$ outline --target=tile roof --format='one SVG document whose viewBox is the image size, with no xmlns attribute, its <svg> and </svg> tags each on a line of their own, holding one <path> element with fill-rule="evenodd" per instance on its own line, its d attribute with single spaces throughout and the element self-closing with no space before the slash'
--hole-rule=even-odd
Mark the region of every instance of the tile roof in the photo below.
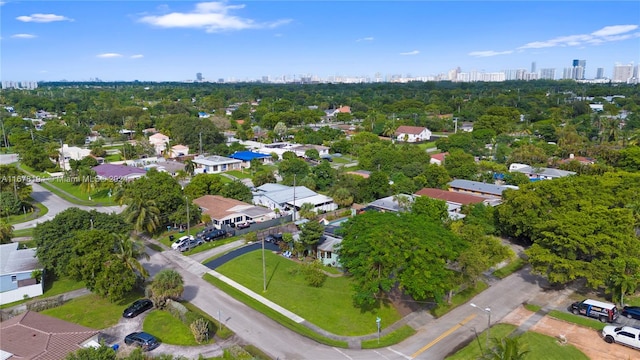
<svg viewBox="0 0 640 360">
<path fill-rule="evenodd" d="M 222 219 L 230 215 L 239 213 L 247 215 L 252 218 L 262 216 L 270 213 L 273 211 L 266 208 L 260 207 L 233 199 L 227 198 L 217 195 L 205 195 L 194 200 L 193 203 L 203 209 L 203 213 L 208 214 L 213 219 Z"/>
<path fill-rule="evenodd" d="M 10 359 L 57 360 L 63 359 L 70 353 L 82 348 L 85 343 L 98 335 L 99 331 L 35 312 L 28 311 L 0 323 L 0 349 L 13 355 Z"/>
<path fill-rule="evenodd" d="M 464 205 L 478 203 L 483 202 L 485 198 L 468 194 L 460 193 L 438 189 L 432 188 L 424 188 L 415 193 L 417 195 L 424 196 L 435 199 L 442 200 L 453 203 Z"/>
<path fill-rule="evenodd" d="M 410 126 L 403 125 L 398 127 L 395 132 L 396 135 L 403 134 L 412 134 L 417 135 L 421 133 L 427 129 L 427 128 L 424 127 Z"/>
</svg>

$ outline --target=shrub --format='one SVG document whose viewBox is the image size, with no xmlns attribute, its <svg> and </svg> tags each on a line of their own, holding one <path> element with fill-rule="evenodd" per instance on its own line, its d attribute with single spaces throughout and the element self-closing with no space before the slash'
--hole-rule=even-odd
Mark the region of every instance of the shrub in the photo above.
<svg viewBox="0 0 640 360">
<path fill-rule="evenodd" d="M 191 323 L 190 327 L 195 339 L 199 344 L 208 340 L 209 328 L 209 322 L 203 318 L 199 318 Z"/>
<path fill-rule="evenodd" d="M 322 287 L 327 277 L 327 275 L 323 272 L 322 268 L 322 264 L 318 261 L 314 261 L 303 265 L 303 273 L 308 285 L 315 287 Z"/>
</svg>

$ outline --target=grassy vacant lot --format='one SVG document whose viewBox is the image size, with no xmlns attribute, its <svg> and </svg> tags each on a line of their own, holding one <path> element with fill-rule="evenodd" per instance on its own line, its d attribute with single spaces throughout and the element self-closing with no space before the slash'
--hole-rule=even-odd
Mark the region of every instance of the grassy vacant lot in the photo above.
<svg viewBox="0 0 640 360">
<path fill-rule="evenodd" d="M 115 325 L 120 319 L 125 308 L 143 295 L 139 293 L 130 293 L 122 300 L 116 303 L 112 303 L 105 299 L 93 294 L 87 295 L 73 299 L 58 307 L 42 311 L 43 314 L 51 316 L 74 323 L 95 329 L 103 329 Z"/>
<path fill-rule="evenodd" d="M 108 195 L 109 191 L 108 189 L 97 189 L 89 193 L 82 192 L 80 189 L 80 185 L 76 185 L 69 181 L 62 181 L 52 180 L 47 183 L 79 199 L 89 202 L 91 201 L 103 204 L 116 205 Z M 91 197 L 91 200 L 88 198 Z"/>
<path fill-rule="evenodd" d="M 184 323 L 172 315 L 168 311 L 162 310 L 153 310 L 145 317 L 143 325 L 143 331 L 153 334 L 162 343 L 187 346 L 198 345 L 188 325 Z"/>
<path fill-rule="evenodd" d="M 245 286 L 257 293 L 282 306 L 320 327 L 335 334 L 351 336 L 376 333 L 375 321 L 378 316 L 383 320 L 383 324 L 389 325 L 400 319 L 400 315 L 392 305 L 384 306 L 371 312 L 364 312 L 353 306 L 352 297 L 353 292 L 351 280 L 347 277 L 327 278 L 323 286 L 318 288 L 307 285 L 303 275 L 297 272 L 301 269 L 299 264 L 291 260 L 270 252 L 266 252 L 267 282 L 267 291 L 263 293 L 262 258 L 262 251 L 254 251 L 237 258 L 221 266 L 217 271 Z"/>
<path fill-rule="evenodd" d="M 520 345 L 530 352 L 524 356 L 525 360 L 543 359 L 548 360 L 573 360 L 590 359 L 585 355 L 572 345 L 559 345 L 555 338 L 533 332 L 525 332 L 520 339 Z M 481 358 L 486 342 L 486 331 L 478 335 L 478 341 L 473 341 L 465 347 L 453 355 L 447 358 L 447 360 L 458 360 L 477 359 Z M 497 324 L 491 328 L 491 337 L 500 339 L 505 337 L 512 333 L 516 327 L 509 324 Z"/>
</svg>

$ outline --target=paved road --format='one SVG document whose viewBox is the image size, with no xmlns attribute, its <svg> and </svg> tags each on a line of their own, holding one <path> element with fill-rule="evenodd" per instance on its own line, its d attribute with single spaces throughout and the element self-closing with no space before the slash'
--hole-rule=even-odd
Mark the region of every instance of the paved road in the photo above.
<svg viewBox="0 0 640 360">
<path fill-rule="evenodd" d="M 262 242 L 257 242 L 252 244 L 239 248 L 233 251 L 227 253 L 205 264 L 204 265 L 213 270 L 236 257 L 247 253 L 252 251 L 262 249 Z M 272 243 L 265 242 L 265 249 L 271 251 L 278 251 L 281 249 L 276 245 Z"/>
<path fill-rule="evenodd" d="M 18 161 L 18 155 L 16 154 L 0 154 L 0 165 L 5 165 L 13 163 Z"/>
<path fill-rule="evenodd" d="M 378 359 L 385 360 L 426 359 L 443 359 L 461 345 L 473 339 L 474 331 L 480 332 L 486 329 L 489 314 L 467 305 L 463 305 L 438 319 L 434 319 L 426 312 L 422 312 L 408 323 L 417 330 L 417 334 L 401 343 L 389 347 L 372 350 L 348 349 L 340 349 L 316 343 L 285 328 L 258 312 L 236 301 L 223 292 L 202 280 L 202 276 L 210 269 L 174 251 L 167 251 L 156 253 L 151 251 L 151 257 L 146 266 L 152 275 L 163 268 L 172 267 L 181 273 L 185 280 L 186 285 L 183 297 L 231 328 L 242 342 L 253 344 L 274 358 L 285 359 L 344 359 L 353 360 Z M 489 307 L 491 311 L 491 324 L 494 324 L 524 302 L 537 297 L 545 291 L 539 285 L 540 279 L 529 274 L 526 268 L 496 283 L 471 301 L 483 308 Z"/>
<path fill-rule="evenodd" d="M 119 213 L 123 211 L 125 207 L 115 206 L 108 206 L 96 207 L 75 205 L 63 199 L 36 183 L 31 183 L 33 191 L 31 197 L 36 201 L 41 203 L 48 208 L 48 213 L 42 217 L 27 222 L 19 223 L 14 225 L 14 230 L 20 230 L 34 227 L 38 224 L 52 219 L 59 213 L 71 207 L 76 207 L 85 210 L 96 210 L 103 213 L 110 213 L 114 212 Z"/>
</svg>

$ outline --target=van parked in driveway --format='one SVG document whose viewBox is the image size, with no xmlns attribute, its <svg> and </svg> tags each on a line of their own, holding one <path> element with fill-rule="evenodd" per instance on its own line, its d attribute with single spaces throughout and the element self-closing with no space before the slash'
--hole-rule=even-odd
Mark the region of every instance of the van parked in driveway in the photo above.
<svg viewBox="0 0 640 360">
<path fill-rule="evenodd" d="M 619 316 L 618 310 L 615 304 L 603 302 L 597 300 L 585 299 L 585 300 L 571 304 L 570 309 L 571 312 L 576 315 L 582 315 L 594 318 L 604 323 L 607 322 L 614 322 Z"/>
</svg>

